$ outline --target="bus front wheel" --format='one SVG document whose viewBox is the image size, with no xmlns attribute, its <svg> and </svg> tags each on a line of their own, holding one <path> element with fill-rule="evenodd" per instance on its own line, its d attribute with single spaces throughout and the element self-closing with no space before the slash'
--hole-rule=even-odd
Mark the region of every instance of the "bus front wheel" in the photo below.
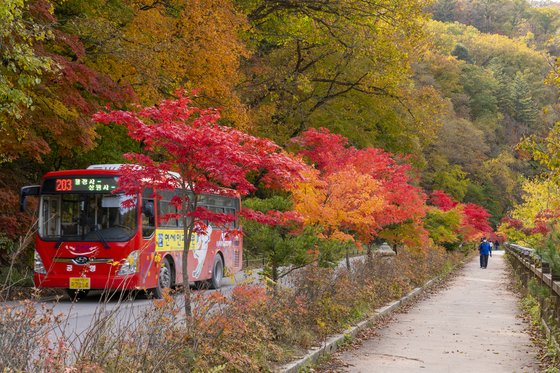
<svg viewBox="0 0 560 373">
<path fill-rule="evenodd" d="M 154 297 L 157 299 L 162 299 L 165 289 L 171 288 L 173 284 L 173 280 L 172 275 L 173 275 L 172 268 L 170 262 L 168 258 L 164 258 L 161 263 L 157 286 L 156 287 L 153 292 Z"/>
<path fill-rule="evenodd" d="M 218 289 L 220 288 L 224 273 L 224 266 L 223 261 L 220 254 L 219 256 L 219 254 L 215 256 L 212 274 L 212 278 L 210 281 L 210 288 L 213 289 Z"/>
</svg>

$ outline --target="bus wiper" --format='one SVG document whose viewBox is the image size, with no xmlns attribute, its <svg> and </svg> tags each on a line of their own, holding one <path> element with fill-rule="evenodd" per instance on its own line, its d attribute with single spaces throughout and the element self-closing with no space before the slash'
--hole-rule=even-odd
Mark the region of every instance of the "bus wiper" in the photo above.
<svg viewBox="0 0 560 373">
<path fill-rule="evenodd" d="M 60 235 L 55 244 L 54 248 L 56 249 L 60 248 L 60 247 L 63 242 L 63 237 L 64 236 Z"/>
<path fill-rule="evenodd" d="M 110 246 L 102 234 L 99 230 L 96 229 L 92 231 L 100 238 L 100 239 L 103 244 L 104 248 L 109 249 L 110 247 Z"/>
</svg>

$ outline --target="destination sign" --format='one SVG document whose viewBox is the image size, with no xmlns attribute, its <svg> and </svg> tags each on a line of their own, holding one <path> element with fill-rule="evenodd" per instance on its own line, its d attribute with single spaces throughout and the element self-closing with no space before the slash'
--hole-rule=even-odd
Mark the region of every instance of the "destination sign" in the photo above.
<svg viewBox="0 0 560 373">
<path fill-rule="evenodd" d="M 73 177 L 51 178 L 44 181 L 42 189 L 42 193 L 58 193 L 81 192 L 102 192 L 109 193 L 117 188 L 117 177 L 87 177 Z"/>
</svg>

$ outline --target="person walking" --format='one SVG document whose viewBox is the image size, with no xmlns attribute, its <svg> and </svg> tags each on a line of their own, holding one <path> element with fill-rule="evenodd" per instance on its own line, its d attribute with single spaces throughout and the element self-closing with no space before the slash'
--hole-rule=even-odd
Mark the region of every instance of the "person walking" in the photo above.
<svg viewBox="0 0 560 373">
<path fill-rule="evenodd" d="M 484 237 L 482 240 L 481 244 L 479 245 L 480 261 L 480 267 L 483 268 L 487 268 L 488 261 L 488 257 L 491 256 L 491 252 L 492 252 L 491 246 L 487 239 Z"/>
</svg>

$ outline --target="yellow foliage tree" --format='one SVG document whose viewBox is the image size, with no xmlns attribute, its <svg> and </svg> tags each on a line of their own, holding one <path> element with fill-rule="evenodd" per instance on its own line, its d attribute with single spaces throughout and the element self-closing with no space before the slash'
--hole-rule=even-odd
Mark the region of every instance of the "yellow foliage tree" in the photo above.
<svg viewBox="0 0 560 373">
<path fill-rule="evenodd" d="M 120 84 L 132 86 L 141 103 L 148 106 L 172 95 L 177 88 L 196 89 L 203 87 L 197 96 L 202 106 L 222 107 L 223 121 L 238 128 L 247 128 L 248 118 L 245 108 L 234 89 L 241 79 L 239 71 L 240 60 L 250 55 L 239 33 L 247 27 L 247 21 L 230 0 L 194 0 L 146 1 L 124 0 L 118 9 L 100 5 L 97 0 L 92 0 L 90 5 L 80 2 L 81 11 L 88 16 L 70 18 L 66 25 L 87 42 L 89 62 L 99 70 L 107 74 Z"/>
</svg>

